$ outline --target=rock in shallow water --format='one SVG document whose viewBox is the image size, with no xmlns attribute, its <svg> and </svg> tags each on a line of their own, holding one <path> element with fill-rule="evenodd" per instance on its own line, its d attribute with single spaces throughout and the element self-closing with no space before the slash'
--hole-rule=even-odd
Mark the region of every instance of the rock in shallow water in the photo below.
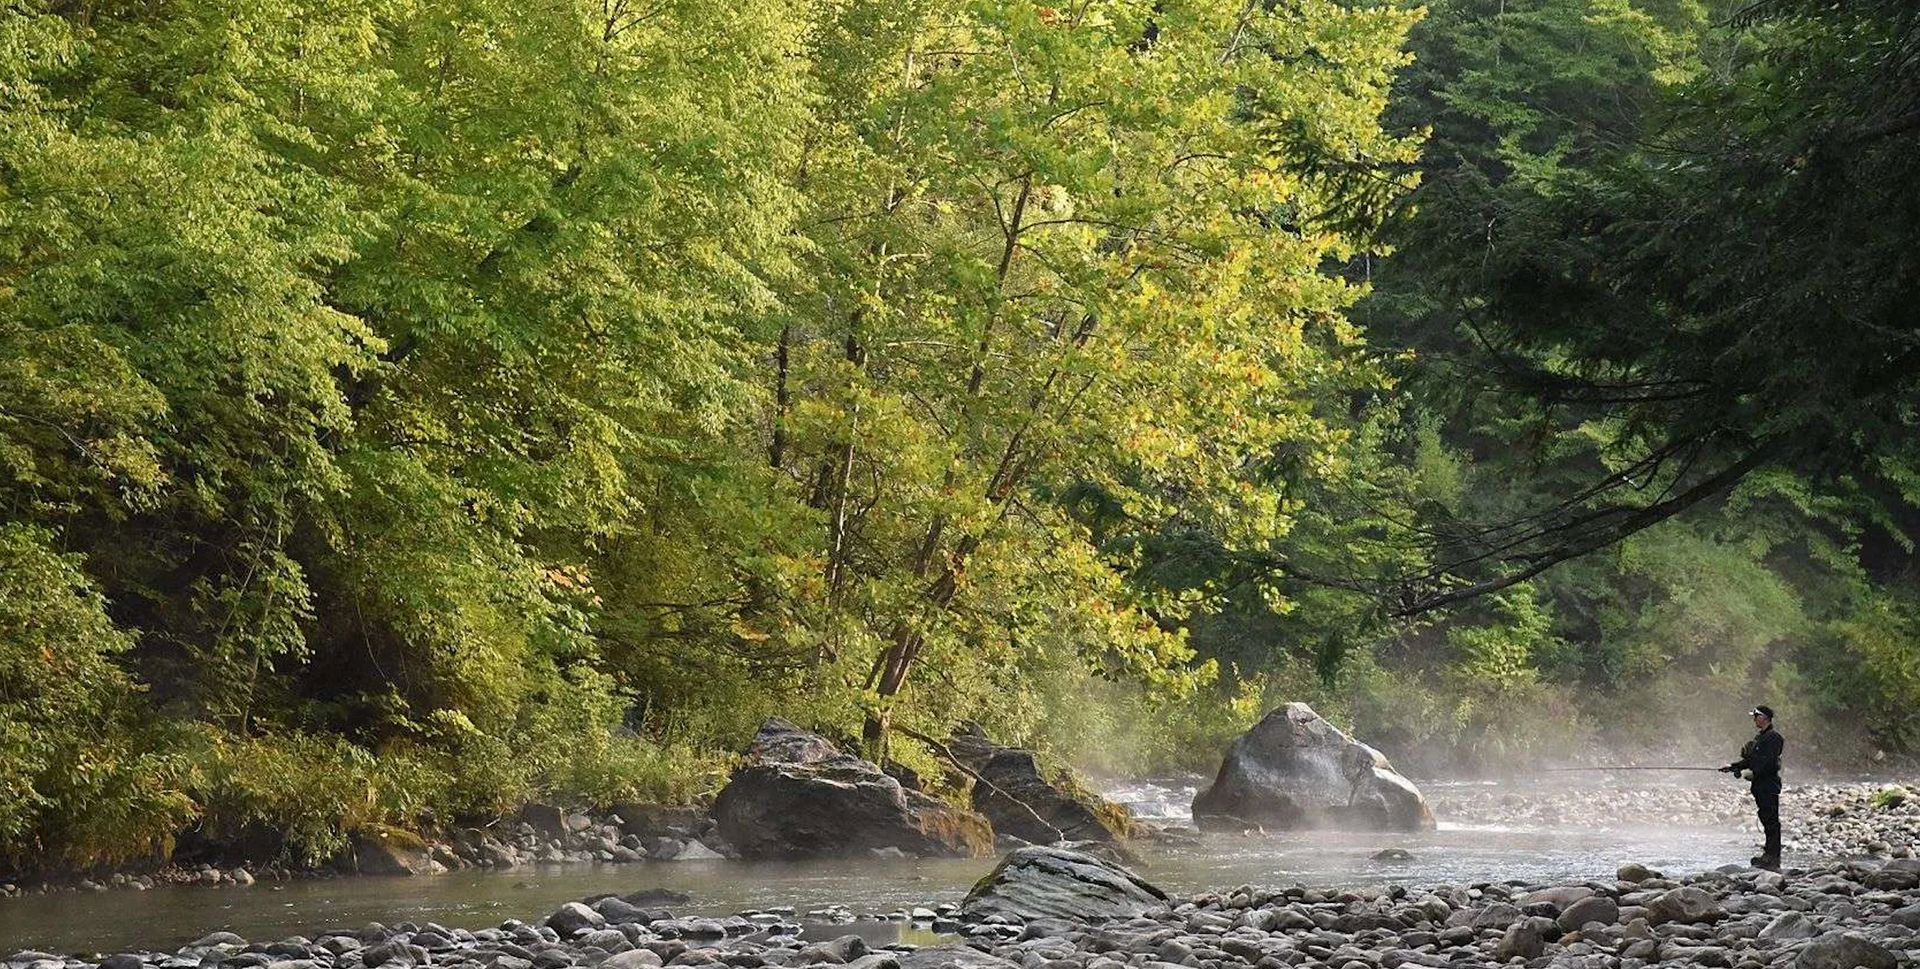
<svg viewBox="0 0 1920 969">
<path fill-rule="evenodd" d="M 991 851 L 992 832 L 985 818 L 907 788 L 870 762 L 839 751 L 828 741 L 778 717 L 766 721 L 748 752 L 749 764 L 736 772 L 716 801 L 712 812 L 724 839 L 748 859 L 827 857 L 861 854 L 875 848 L 895 847 L 915 856 L 979 857 Z"/>
<path fill-rule="evenodd" d="M 1088 791 L 1077 789 L 1070 779 L 1055 784 L 1042 777 L 1033 751 L 1001 745 L 989 739 L 977 724 L 968 724 L 950 740 L 950 751 L 977 776 L 972 795 L 973 808 L 989 819 L 996 835 L 1016 837 L 1030 843 L 1087 842 L 1117 843 L 1133 835 L 1133 821 L 1125 808 L 1115 805 Z"/>
<path fill-rule="evenodd" d="M 1028 847 L 1009 853 L 995 869 L 973 887 L 960 909 L 965 917 L 984 920 L 997 915 L 1023 921 L 1042 918 L 1100 920 L 1134 917 L 1167 905 L 1167 894 L 1127 869 L 1080 852 L 1051 847 Z"/>
<path fill-rule="evenodd" d="M 579 902 L 568 902 L 547 918 L 546 924 L 560 934 L 561 938 L 569 938 L 581 929 L 596 929 L 605 927 L 608 923 L 607 919 L 598 912 Z"/>
<path fill-rule="evenodd" d="M 1391 830 L 1429 830 L 1435 826 L 1434 816 L 1416 786 L 1396 772 L 1380 752 L 1347 736 L 1303 703 L 1293 703 L 1273 712 L 1231 745 L 1211 786 L 1199 792 L 1193 803 L 1194 820 L 1203 829 L 1232 830 L 1252 824 L 1280 829 L 1331 827 Z"/>
</svg>

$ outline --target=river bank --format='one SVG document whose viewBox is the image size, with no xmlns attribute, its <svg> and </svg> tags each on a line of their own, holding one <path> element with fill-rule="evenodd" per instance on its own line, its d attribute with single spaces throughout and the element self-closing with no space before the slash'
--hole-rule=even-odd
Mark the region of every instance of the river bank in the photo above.
<svg viewBox="0 0 1920 969">
<path fill-rule="evenodd" d="M 609 812 L 581 812 L 534 804 L 512 819 L 485 826 L 459 827 L 438 836 L 357 839 L 353 856 L 333 865 L 305 869 L 234 856 L 118 871 L 73 873 L 47 878 L 0 880 L 0 898 L 73 892 L 144 891 L 185 886 L 226 889 L 269 888 L 311 879 L 341 879 L 357 875 L 443 875 L 461 871 L 550 872 L 556 869 L 714 861 L 732 854 L 700 806 L 623 805 Z M 1646 784 L 1643 779 L 1600 776 L 1546 786 L 1536 779 L 1508 783 L 1466 782 L 1426 785 L 1433 809 L 1444 825 L 1546 830 L 1567 826 L 1596 826 L 1608 830 L 1671 827 L 1759 834 L 1746 786 L 1715 774 L 1690 783 Z M 1836 782 L 1788 786 L 1781 801 L 1787 850 L 1814 858 L 1920 856 L 1920 780 Z M 1135 784 L 1107 792 L 1149 825 L 1180 830 L 1190 823 L 1191 786 L 1178 782 Z M 1882 793 L 1890 789 L 1910 792 L 1896 798 Z"/>
<path fill-rule="evenodd" d="M 74 958 L 27 950 L 8 957 L 10 969 L 397 969 L 429 965 L 468 969 L 653 969 L 664 966 L 752 969 L 843 964 L 856 969 L 1225 969 L 1454 967 L 1510 962 L 1559 969 L 1634 969 L 1655 963 L 1712 967 L 1826 969 L 1915 965 L 1920 956 L 1920 861 L 1899 859 L 1819 865 L 1777 873 L 1733 866 L 1671 878 L 1640 864 L 1622 865 L 1612 878 L 1570 882 L 1477 882 L 1347 889 L 1253 885 L 1174 896 L 1137 917 L 1100 924 L 1007 916 L 973 917 L 962 907 L 901 912 L 903 921 L 957 936 L 930 946 L 897 940 L 876 947 L 866 936 L 822 929 L 819 921 L 845 918 L 845 909 L 813 912 L 814 930 L 803 935 L 803 914 L 790 907 L 749 910 L 724 918 L 690 918 L 608 894 L 566 904 L 531 922 L 509 919 L 494 928 L 475 930 L 416 922 L 327 928 L 269 941 L 215 932 L 171 951 L 130 951 L 104 957 Z"/>
<path fill-rule="evenodd" d="M 546 805 L 530 805 L 513 818 L 482 826 L 462 826 L 435 835 L 393 830 L 355 835 L 349 850 L 328 865 L 302 868 L 247 855 L 243 846 L 220 846 L 207 851 L 214 857 L 108 871 L 71 872 L 31 879 L 0 877 L 0 897 L 66 892 L 141 891 L 177 886 L 250 887 L 259 882 L 287 883 L 293 880 L 371 875 L 439 875 L 467 869 L 525 869 L 530 867 L 716 860 L 726 856 L 725 845 L 716 838 L 704 808 L 696 805 L 619 805 L 611 813 L 571 811 Z"/>
</svg>

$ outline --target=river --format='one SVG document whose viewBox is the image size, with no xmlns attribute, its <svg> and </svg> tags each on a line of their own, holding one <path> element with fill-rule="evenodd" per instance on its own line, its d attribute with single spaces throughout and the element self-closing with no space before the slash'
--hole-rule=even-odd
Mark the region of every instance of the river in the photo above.
<svg viewBox="0 0 1920 969">
<path fill-rule="evenodd" d="M 803 913 L 838 905 L 867 917 L 960 900 L 994 860 L 861 860 L 797 863 L 678 862 L 461 871 L 433 877 L 312 878 L 246 887 L 162 887 L 151 890 L 35 895 L 0 901 L 0 955 L 24 948 L 74 953 L 173 948 L 215 930 L 230 930 L 250 939 L 271 940 L 328 928 L 407 920 L 473 928 L 542 915 L 566 901 L 592 894 L 660 888 L 684 892 L 693 899 L 675 912 L 717 915 L 789 905 Z M 1397 883 L 1423 885 L 1516 879 L 1545 882 L 1611 879 L 1616 866 L 1628 860 L 1675 871 L 1697 871 L 1744 859 L 1753 852 L 1753 835 L 1732 828 L 1613 825 L 1607 815 L 1605 793 L 1597 790 L 1593 815 L 1559 824 L 1462 824 L 1442 818 L 1438 830 L 1419 834 L 1308 832 L 1252 836 L 1206 835 L 1193 847 L 1141 849 L 1144 876 L 1172 893 L 1226 888 L 1248 884 L 1344 887 Z M 1192 790 L 1144 783 L 1109 792 L 1143 817 L 1180 820 Z M 1371 857 L 1383 848 L 1403 848 L 1413 856 L 1409 861 L 1376 861 Z M 1435 795 L 1457 785 L 1422 785 Z"/>
</svg>

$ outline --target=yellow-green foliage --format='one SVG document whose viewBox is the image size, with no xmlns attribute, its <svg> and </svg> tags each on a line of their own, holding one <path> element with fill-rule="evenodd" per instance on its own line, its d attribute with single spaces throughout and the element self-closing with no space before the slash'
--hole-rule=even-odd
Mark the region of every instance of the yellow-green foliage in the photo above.
<svg viewBox="0 0 1920 969">
<path fill-rule="evenodd" d="M 274 831 L 296 859 L 322 861 L 356 831 L 490 817 L 534 798 L 582 804 L 698 798 L 768 714 L 882 740 L 889 722 L 940 736 L 962 718 L 1114 771 L 1200 765 L 1271 704 L 1304 698 L 1364 733 L 1510 758 L 1566 726 L 1570 685 L 1753 684 L 1785 637 L 1809 634 L 1795 667 L 1827 704 L 1858 691 L 1888 718 L 1887 742 L 1914 743 L 1913 610 L 1866 581 L 1802 601 L 1766 525 L 1650 531 L 1570 587 L 1551 573 L 1427 624 L 1396 619 L 1396 603 L 1476 577 L 1471 534 L 1438 573 L 1434 535 L 1541 507 L 1587 508 L 1556 475 L 1601 469 L 1652 495 L 1677 482 L 1629 473 L 1658 420 L 1574 420 L 1417 385 L 1430 360 L 1364 334 L 1456 349 L 1463 315 L 1554 286 L 1428 287 L 1375 274 L 1390 228 L 1425 225 L 1403 264 L 1481 281 L 1488 259 L 1602 242 L 1541 212 L 1592 187 L 1577 167 L 1604 154 L 1591 113 L 1641 106 L 1696 72 L 1699 10 L 1563 0 L 1439 4 L 1406 50 L 1422 11 L 1386 2 L 711 0 L 667 4 L 256 0 L 83 3 L 17 0 L 0 22 L 0 852 L 18 864 L 110 861 L 150 853 L 192 820 L 217 837 Z M 1674 331 L 1678 301 L 1585 359 L 1565 355 L 1595 327 L 1635 318 L 1576 310 L 1525 359 L 1552 379 L 1640 380 L 1607 355 Z M 1794 252 L 1707 227 L 1662 266 L 1725 241 L 1720 263 Z M 1446 185 L 1402 212 L 1431 123 Z M 1803 381 L 1789 367 L 1749 368 L 1780 396 L 1897 379 Z M 1806 540 L 1823 569 L 1851 556 L 1850 539 Z M 1841 517 L 1806 493 L 1790 531 Z M 1862 440 L 1903 440 L 1898 419 L 1860 420 Z M 937 777 L 946 768 L 908 743 L 897 756 Z M 1410 124 L 1384 123 L 1396 90 L 1415 107 Z M 1879 28 L 1868 18 L 1827 38 L 1842 47 Z M 1682 444 L 1745 439 L 1715 422 Z M 1555 324 L 1551 305 L 1504 328 Z M 1754 272 L 1757 279 L 1819 281 L 1823 273 Z M 1656 210 L 1741 214 L 1731 203 Z M 1597 259 L 1593 278 L 1644 259 Z M 1632 169 L 1689 179 L 1690 165 Z"/>
<path fill-rule="evenodd" d="M 181 790 L 183 765 L 141 729 L 138 689 L 113 659 L 128 648 L 131 639 L 108 620 L 96 589 L 78 570 L 76 557 L 55 552 L 47 532 L 17 525 L 0 525 L 0 858 L 22 862 L 42 858 L 79 865 L 166 855 L 176 829 L 191 817 L 191 804 Z"/>
</svg>

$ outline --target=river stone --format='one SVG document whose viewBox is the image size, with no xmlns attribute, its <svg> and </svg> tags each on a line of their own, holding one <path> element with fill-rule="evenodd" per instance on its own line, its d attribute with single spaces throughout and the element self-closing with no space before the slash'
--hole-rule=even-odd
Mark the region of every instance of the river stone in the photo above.
<svg viewBox="0 0 1920 969">
<path fill-rule="evenodd" d="M 1014 836 L 1033 844 L 1053 844 L 1061 842 L 1118 842 L 1133 835 L 1132 818 L 1125 809 L 1077 786 L 1066 776 L 1052 783 L 1042 776 L 1033 751 L 994 743 L 976 722 L 964 725 L 948 743 L 952 755 L 976 775 L 972 791 L 972 807 L 989 820 L 996 835 Z"/>
<path fill-rule="evenodd" d="M 685 862 L 694 861 L 709 861 L 724 860 L 725 856 L 715 851 L 698 839 L 689 839 L 670 860 Z"/>
<path fill-rule="evenodd" d="M 1560 886 L 1541 889 L 1521 894 L 1513 900 L 1514 904 L 1523 909 L 1544 903 L 1552 906 L 1556 915 L 1575 902 L 1593 895 L 1592 889 L 1582 886 Z"/>
<path fill-rule="evenodd" d="M 1530 959 L 1540 956 L 1544 952 L 1545 939 L 1542 933 L 1529 921 L 1517 921 L 1509 926 L 1500 941 L 1496 950 L 1496 956 L 1501 962 L 1515 957 Z"/>
<path fill-rule="evenodd" d="M 1043 918 L 1097 920 L 1135 917 L 1167 904 L 1167 895 L 1129 870 L 1081 852 L 1038 846 L 1015 850 L 974 886 L 960 907 L 964 916 L 981 920 L 997 915 L 1021 921 Z"/>
<path fill-rule="evenodd" d="M 1782 913 L 1771 920 L 1758 934 L 1759 939 L 1799 939 L 1810 938 L 1818 934 L 1818 930 L 1806 916 L 1799 912 L 1790 911 Z"/>
<path fill-rule="evenodd" d="M 657 969 L 663 965 L 663 961 L 659 955 L 648 949 L 637 948 L 612 955 L 599 964 L 604 969 Z"/>
<path fill-rule="evenodd" d="M 437 867 L 430 855 L 430 849 L 426 842 L 413 833 L 391 828 L 377 828 L 354 834 L 338 860 L 338 866 L 348 871 L 368 875 L 418 875 L 434 873 Z"/>
<path fill-rule="evenodd" d="M 1850 932 L 1832 932 L 1818 938 L 1801 949 L 1795 963 L 1796 969 L 1895 969 L 1897 962 L 1895 955 L 1885 948 L 1863 936 Z"/>
<path fill-rule="evenodd" d="M 976 857 L 991 851 L 992 831 L 985 818 L 905 787 L 870 762 L 839 751 L 830 742 L 778 717 L 766 721 L 747 753 L 747 764 L 735 773 L 712 807 L 722 837 L 747 860 L 861 855 L 875 848 L 896 847 L 913 856 Z"/>
<path fill-rule="evenodd" d="M 545 924 L 553 929 L 563 938 L 569 938 L 582 929 L 597 929 L 605 927 L 608 923 L 606 918 L 598 912 L 579 902 L 568 902 L 545 919 Z"/>
<path fill-rule="evenodd" d="M 1658 873 L 1643 865 L 1636 863 L 1627 863 L 1620 866 L 1616 873 L 1617 879 L 1623 882 L 1638 883 L 1659 877 Z"/>
<path fill-rule="evenodd" d="M 646 910 L 618 896 L 608 896 L 591 902 L 592 909 L 603 917 L 607 924 L 614 925 L 630 923 L 645 923 L 652 920 Z"/>
<path fill-rule="evenodd" d="M 1619 905 L 1613 898 L 1599 895 L 1590 895 L 1573 901 L 1563 910 L 1558 919 L 1558 925 L 1565 931 L 1574 931 L 1591 922 L 1597 922 L 1608 925 L 1616 923 L 1619 917 Z"/>
<path fill-rule="evenodd" d="M 1523 919 L 1524 915 L 1520 909 L 1508 903 L 1494 903 L 1477 911 L 1467 910 L 1457 914 L 1464 914 L 1471 920 L 1467 923 L 1476 930 L 1493 928 L 1504 929 Z"/>
<path fill-rule="evenodd" d="M 362 964 L 370 969 L 384 965 L 407 966 L 425 964 L 429 957 L 425 949 L 397 941 L 376 943 L 359 951 Z"/>
<path fill-rule="evenodd" d="M 1647 903 L 1647 918 L 1650 923 L 1656 925 L 1671 923 L 1691 924 L 1714 921 L 1725 916 L 1725 911 L 1710 893 L 1695 886 L 1683 886 L 1664 892 Z"/>
<path fill-rule="evenodd" d="M 1248 824 L 1285 829 L 1328 827 L 1398 830 L 1426 830 L 1435 827 L 1434 816 L 1415 785 L 1397 773 L 1382 753 L 1347 736 L 1303 703 L 1291 703 L 1271 713 L 1230 746 L 1213 783 L 1197 795 L 1192 805 L 1196 823 L 1204 830 L 1242 830 Z"/>
<path fill-rule="evenodd" d="M 224 945 L 243 946 L 247 944 L 246 940 L 233 932 L 223 931 L 215 931 L 189 944 L 187 948 L 194 949 L 207 948 Z"/>
<path fill-rule="evenodd" d="M 811 945 L 799 951 L 792 960 L 795 965 L 839 964 L 847 963 L 868 953 L 869 949 L 865 939 L 857 935 L 849 934 Z"/>
<path fill-rule="evenodd" d="M 144 963 L 141 957 L 137 955 L 123 953 L 109 956 L 99 963 L 99 969 L 142 969 Z"/>
<path fill-rule="evenodd" d="M 1022 969 L 1018 964 L 989 954 L 961 943 L 922 947 L 915 951 L 898 955 L 897 960 L 900 969 Z"/>
</svg>

